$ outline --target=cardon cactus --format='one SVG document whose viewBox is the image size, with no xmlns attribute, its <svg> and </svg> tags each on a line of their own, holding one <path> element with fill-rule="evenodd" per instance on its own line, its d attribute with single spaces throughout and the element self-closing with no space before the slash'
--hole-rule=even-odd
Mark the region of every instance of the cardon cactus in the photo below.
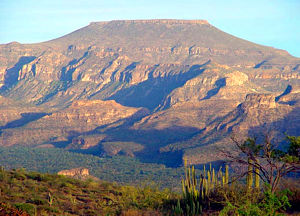
<svg viewBox="0 0 300 216">
<path fill-rule="evenodd" d="M 212 168 L 211 163 L 208 171 L 205 166 L 204 166 L 198 178 L 194 166 L 191 167 L 187 166 L 187 162 L 185 159 L 184 163 L 185 167 L 185 177 L 182 181 L 182 192 L 183 194 L 181 202 L 179 200 L 176 207 L 175 205 L 174 209 L 174 215 L 185 215 L 189 216 L 202 214 L 201 213 L 204 205 L 206 205 L 211 191 L 218 187 L 222 187 L 228 184 L 229 175 L 228 170 L 228 166 L 225 166 L 225 175 L 220 168 L 217 175 L 214 168 Z"/>
<path fill-rule="evenodd" d="M 247 188 L 250 190 L 252 188 L 253 182 L 253 162 L 249 157 L 248 162 L 248 166 L 247 181 Z"/>
<path fill-rule="evenodd" d="M 260 171 L 256 166 L 255 168 L 255 188 L 258 189 L 259 189 L 260 185 L 260 178 L 259 173 L 260 175 Z"/>
</svg>

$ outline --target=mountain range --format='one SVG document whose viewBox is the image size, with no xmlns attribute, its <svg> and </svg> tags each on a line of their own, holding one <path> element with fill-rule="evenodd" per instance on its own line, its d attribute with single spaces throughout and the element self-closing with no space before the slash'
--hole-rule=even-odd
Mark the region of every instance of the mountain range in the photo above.
<svg viewBox="0 0 300 216">
<path fill-rule="evenodd" d="M 218 29 L 205 20 L 162 20 L 120 20 L 105 22 L 92 22 L 87 26 L 62 37 L 49 41 L 33 44 L 22 44 L 15 42 L 0 45 L 0 146 L 23 145 L 42 148 L 64 148 L 99 155 L 114 155 L 123 154 L 150 162 L 164 163 L 170 166 L 179 166 L 186 157 L 189 163 L 201 164 L 224 159 L 218 149 L 231 148 L 233 144 L 230 140 L 230 135 L 242 139 L 250 135 L 269 132 L 273 134 L 280 144 L 284 138 L 284 133 L 295 136 L 300 136 L 300 59 L 292 56 L 286 51 L 256 44 L 233 36 Z"/>
</svg>

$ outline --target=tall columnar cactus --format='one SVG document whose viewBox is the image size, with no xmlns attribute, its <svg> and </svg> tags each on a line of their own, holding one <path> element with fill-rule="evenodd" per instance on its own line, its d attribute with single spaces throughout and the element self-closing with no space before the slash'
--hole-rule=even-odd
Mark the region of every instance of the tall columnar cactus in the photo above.
<svg viewBox="0 0 300 216">
<path fill-rule="evenodd" d="M 173 209 L 175 215 L 187 215 L 187 216 L 200 214 L 202 211 L 202 205 L 206 204 L 211 191 L 215 188 L 224 186 L 224 185 L 228 184 L 228 180 L 226 181 L 226 169 L 224 174 L 220 168 L 216 175 L 215 169 L 210 166 L 208 171 L 204 165 L 202 173 L 197 180 L 196 169 L 192 166 L 191 168 L 187 166 L 187 160 L 184 161 L 185 167 L 185 177 L 182 181 L 182 187 L 183 197 L 181 201 Z M 229 178 L 229 174 L 227 172 L 227 179 Z"/>
<path fill-rule="evenodd" d="M 258 189 L 259 189 L 260 185 L 260 176 L 259 175 L 260 171 L 256 166 L 255 169 L 255 188 Z"/>
<path fill-rule="evenodd" d="M 226 183 L 225 176 L 222 176 L 222 185 L 226 185 Z"/>
<path fill-rule="evenodd" d="M 211 180 L 211 175 L 210 171 L 207 171 L 207 187 L 208 191 L 210 191 L 212 183 Z"/>
<path fill-rule="evenodd" d="M 225 184 L 228 184 L 229 182 L 229 167 L 226 163 L 225 168 Z"/>
<path fill-rule="evenodd" d="M 212 176 L 212 182 L 213 188 L 215 186 L 216 182 L 215 170 L 213 167 Z"/>
<path fill-rule="evenodd" d="M 52 196 L 50 192 L 48 194 L 48 200 L 49 206 L 52 206 L 54 197 Z"/>
<path fill-rule="evenodd" d="M 176 208 L 176 212 L 182 212 L 179 210 L 183 208 L 185 209 L 185 215 L 196 215 L 201 213 L 202 209 L 202 203 L 203 203 L 202 199 L 205 193 L 204 189 L 203 188 L 203 177 L 201 178 L 199 182 L 199 186 L 198 184 L 194 167 L 191 168 L 186 166 L 185 171 L 185 179 L 182 179 L 183 199 L 184 204 L 183 202 L 182 208 L 181 208 L 179 204 L 177 204 Z"/>
<path fill-rule="evenodd" d="M 247 181 L 247 188 L 250 190 L 252 188 L 253 182 L 253 162 L 249 157 L 248 160 L 248 166 Z"/>
<path fill-rule="evenodd" d="M 217 180 L 216 178 L 217 182 L 217 186 L 219 187 L 223 185 L 224 185 L 223 180 L 223 176 L 222 167 L 220 167 L 220 168 L 217 175 Z"/>
</svg>

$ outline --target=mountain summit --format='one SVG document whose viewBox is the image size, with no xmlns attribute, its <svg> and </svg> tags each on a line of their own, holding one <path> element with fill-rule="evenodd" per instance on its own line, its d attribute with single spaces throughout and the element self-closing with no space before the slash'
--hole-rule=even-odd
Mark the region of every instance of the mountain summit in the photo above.
<svg viewBox="0 0 300 216">
<path fill-rule="evenodd" d="M 270 130 L 299 136 L 300 126 L 300 66 L 300 59 L 289 55 L 286 51 L 256 44 L 233 36 L 221 31 L 204 20 L 177 20 L 120 20 L 105 22 L 92 22 L 87 26 L 57 39 L 37 44 L 26 44 L 12 43 L 0 45 L 0 100 L 4 102 L 0 104 L 0 145 L 20 145 L 60 147 L 89 150 L 102 154 L 123 154 L 140 157 L 149 161 L 158 161 L 173 165 L 180 164 L 182 157 L 188 157 L 191 163 L 204 163 L 214 160 L 221 160 L 216 151 L 216 146 L 223 148 L 230 148 L 229 136 L 233 133 L 243 136 L 262 130 Z"/>
</svg>

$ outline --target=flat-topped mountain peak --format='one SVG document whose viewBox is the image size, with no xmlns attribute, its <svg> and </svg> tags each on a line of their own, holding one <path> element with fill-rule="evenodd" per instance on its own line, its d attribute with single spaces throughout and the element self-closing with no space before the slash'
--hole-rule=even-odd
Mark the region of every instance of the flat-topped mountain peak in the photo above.
<svg viewBox="0 0 300 216">
<path fill-rule="evenodd" d="M 90 25 L 101 24 L 114 23 L 118 23 L 135 24 L 174 24 L 198 24 L 209 25 L 209 22 L 206 20 L 190 20 L 172 19 L 141 19 L 139 20 L 117 20 L 105 21 L 101 21 L 91 22 Z"/>
<path fill-rule="evenodd" d="M 121 145 L 124 153 L 136 143 L 140 152 L 133 154 L 150 158 L 161 157 L 160 153 L 175 155 L 180 163 L 182 155 L 187 154 L 196 163 L 204 145 L 214 148 L 217 139 L 224 144 L 229 143 L 218 137 L 228 137 L 231 131 L 247 131 L 266 122 L 278 131 L 283 131 L 282 125 L 287 128 L 286 132 L 291 135 L 299 135 L 299 113 L 300 59 L 292 56 L 281 50 L 256 44 L 225 33 L 204 20 L 152 19 L 154 20 L 117 20 L 101 22 L 93 22 L 89 25 L 57 39 L 37 44 L 20 44 L 16 43 L 0 45 L 0 96 L 0 101 L 5 101 L 9 98 L 22 104 L 30 104 L 27 109 L 22 109 L 14 103 L 4 102 L 0 108 L 0 145 L 8 145 L 19 144 L 41 146 L 50 144 L 61 147 L 62 143 L 67 147 L 108 149 L 115 144 Z M 285 119 L 293 123 L 288 125 L 284 123 Z M 199 135 L 200 139 L 193 139 L 195 134 Z M 166 153 L 170 150 L 177 153 Z"/>
</svg>

